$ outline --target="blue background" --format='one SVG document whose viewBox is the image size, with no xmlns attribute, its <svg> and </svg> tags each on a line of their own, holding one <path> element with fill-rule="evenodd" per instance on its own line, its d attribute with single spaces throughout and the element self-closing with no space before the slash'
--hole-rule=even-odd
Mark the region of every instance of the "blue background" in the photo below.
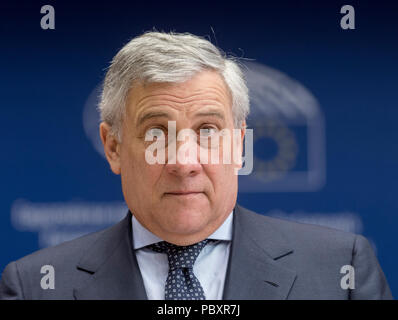
<svg viewBox="0 0 398 320">
<path fill-rule="evenodd" d="M 11 207 L 16 199 L 25 199 L 32 202 L 103 201 L 123 200 L 118 176 L 112 174 L 103 158 L 95 151 L 85 134 L 82 124 L 83 108 L 89 94 L 102 79 L 109 62 L 119 49 L 131 38 L 154 27 L 158 30 L 185 32 L 210 36 L 213 42 L 227 52 L 253 59 L 287 74 L 308 88 L 318 100 L 325 117 L 326 137 L 326 184 L 317 192 L 286 192 L 240 193 L 238 201 L 244 206 L 262 214 L 277 208 L 285 211 L 332 212 L 349 211 L 359 213 L 363 223 L 363 234 L 376 244 L 378 257 L 394 295 L 398 290 L 398 246 L 396 234 L 398 219 L 398 147 L 397 110 L 398 6 L 391 1 L 298 1 L 226 2 L 142 2 L 96 1 L 83 3 L 70 1 L 2 1 L 0 5 L 0 109 L 1 113 L 0 156 L 1 179 L 0 194 L 0 270 L 9 262 L 38 249 L 37 233 L 17 231 L 10 222 Z M 345 4 L 354 5 L 356 15 L 356 30 L 340 29 L 340 7 Z M 40 25 L 40 7 L 49 3 L 55 7 L 55 30 L 41 30 Z"/>
</svg>

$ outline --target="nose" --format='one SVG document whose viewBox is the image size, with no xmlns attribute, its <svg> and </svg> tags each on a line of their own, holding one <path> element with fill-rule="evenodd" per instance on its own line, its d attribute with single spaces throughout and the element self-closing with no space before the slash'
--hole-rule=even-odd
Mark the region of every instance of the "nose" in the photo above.
<svg viewBox="0 0 398 320">
<path fill-rule="evenodd" d="M 202 171 L 202 166 L 199 160 L 199 148 L 196 142 L 189 140 L 188 142 L 184 142 L 178 141 L 168 147 L 168 153 L 166 165 L 165 165 L 167 172 L 173 175 L 181 177 L 192 177 L 198 174 Z"/>
</svg>

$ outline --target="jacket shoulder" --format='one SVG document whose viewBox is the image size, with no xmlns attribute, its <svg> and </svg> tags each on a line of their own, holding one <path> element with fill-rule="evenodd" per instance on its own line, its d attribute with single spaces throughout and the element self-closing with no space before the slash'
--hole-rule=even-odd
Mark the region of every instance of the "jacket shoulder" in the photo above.
<svg viewBox="0 0 398 320">
<path fill-rule="evenodd" d="M 240 207 L 240 209 L 250 222 L 251 225 L 257 225 L 262 226 L 266 225 L 270 226 L 277 231 L 284 234 L 289 239 L 291 234 L 296 239 L 303 239 L 309 238 L 313 239 L 318 237 L 323 239 L 330 238 L 334 241 L 338 238 L 350 242 L 354 241 L 357 234 L 333 228 L 329 227 L 307 223 L 298 222 L 281 218 L 278 218 L 265 215 Z"/>
<path fill-rule="evenodd" d="M 358 238 L 365 239 L 360 235 L 324 226 L 297 222 L 289 220 L 263 215 L 241 207 L 240 209 L 245 226 L 247 235 L 252 237 L 257 234 L 257 242 L 262 241 L 269 241 L 272 239 L 279 239 L 298 253 L 307 254 L 314 254 L 318 253 L 323 256 L 325 254 L 331 256 L 336 255 L 351 258 L 354 250 L 355 244 Z"/>
<path fill-rule="evenodd" d="M 21 268 L 25 266 L 31 267 L 34 265 L 43 264 L 43 262 L 48 262 L 48 264 L 67 265 L 71 263 L 77 263 L 78 260 L 84 252 L 86 250 L 92 245 L 102 236 L 111 230 L 114 227 L 111 227 L 106 229 L 98 231 L 79 237 L 75 239 L 64 242 L 55 246 L 50 247 L 41 249 L 36 251 L 21 258 L 14 262 Z"/>
</svg>

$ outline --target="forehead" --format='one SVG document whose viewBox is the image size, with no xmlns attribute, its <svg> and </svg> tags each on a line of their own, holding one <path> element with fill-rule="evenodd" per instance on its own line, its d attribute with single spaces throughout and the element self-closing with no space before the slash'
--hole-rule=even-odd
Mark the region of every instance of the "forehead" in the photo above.
<svg viewBox="0 0 398 320">
<path fill-rule="evenodd" d="M 231 108 L 231 96 L 227 86 L 221 76 L 216 71 L 204 71 L 197 74 L 192 78 L 185 82 L 181 83 L 151 83 L 147 84 L 135 83 L 129 93 L 127 100 L 127 115 L 135 117 L 144 110 L 149 108 L 166 107 L 170 107 L 178 111 L 181 110 L 187 111 L 196 109 L 201 105 L 209 105 L 221 108 Z"/>
</svg>

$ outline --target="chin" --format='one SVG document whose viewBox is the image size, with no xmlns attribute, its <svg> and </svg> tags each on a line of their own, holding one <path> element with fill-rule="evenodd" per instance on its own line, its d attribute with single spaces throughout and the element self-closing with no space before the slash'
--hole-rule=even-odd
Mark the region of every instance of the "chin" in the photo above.
<svg viewBox="0 0 398 320">
<path fill-rule="evenodd" d="M 167 224 L 169 227 L 168 229 L 174 233 L 183 234 L 192 234 L 201 231 L 208 223 L 209 217 L 207 213 L 208 211 L 202 207 L 193 209 L 191 205 L 191 207 L 182 207 L 172 208 L 168 210 L 164 210 L 167 216 Z"/>
</svg>

